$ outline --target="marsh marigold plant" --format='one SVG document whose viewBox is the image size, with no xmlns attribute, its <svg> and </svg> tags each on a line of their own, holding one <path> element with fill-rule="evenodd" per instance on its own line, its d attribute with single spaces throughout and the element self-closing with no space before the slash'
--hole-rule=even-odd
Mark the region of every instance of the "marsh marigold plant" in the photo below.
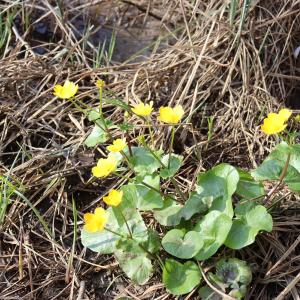
<svg viewBox="0 0 300 300">
<path fill-rule="evenodd" d="M 54 95 L 61 99 L 69 99 L 73 97 L 74 97 L 78 90 L 78 84 L 76 85 L 72 82 L 68 80 L 66 80 L 64 84 L 65 85 L 55 85 L 54 90 Z"/>
<path fill-rule="evenodd" d="M 181 105 L 178 105 L 173 108 L 169 107 L 160 107 L 159 112 L 158 120 L 165 123 L 170 124 L 177 124 L 182 118 L 184 114 L 184 111 Z"/>
<path fill-rule="evenodd" d="M 227 163 L 221 163 L 204 172 L 195 168 L 195 173 L 190 172 L 188 176 L 196 179 L 191 192 L 184 194 L 186 171 L 185 161 L 187 157 L 176 153 L 174 145 L 177 124 L 180 126 L 185 112 L 181 105 L 160 107 L 157 120 L 166 124 L 156 128 L 150 117 L 153 112 L 153 103 L 139 103 L 130 108 L 121 104 L 121 100 L 116 101 L 116 106 L 124 108 L 124 123 L 120 124 L 115 120 L 106 120 L 103 115 L 102 104 L 102 86 L 99 82 L 99 113 L 104 126 L 100 132 L 106 138 L 101 138 L 90 146 L 104 145 L 113 135 L 113 139 L 105 148 L 110 152 L 107 158 L 101 158 L 92 169 L 94 177 L 106 177 L 113 173 L 111 179 L 122 183 L 118 188 L 109 190 L 101 200 L 108 206 L 106 210 L 98 206 L 93 213 L 84 214 L 84 228 L 81 233 L 81 241 L 84 246 L 100 254 L 114 254 L 120 267 L 133 282 L 142 285 L 148 282 L 155 273 L 157 265 L 161 267 L 162 280 L 167 292 L 176 296 L 188 294 L 197 289 L 201 298 L 206 299 L 206 295 L 219 297 L 203 278 L 201 267 L 197 262 L 212 263 L 212 269 L 206 273 L 220 288 L 224 294 L 239 299 L 246 297 L 246 288 L 251 282 L 251 270 L 247 263 L 238 259 L 222 257 L 224 247 L 237 251 L 254 243 L 257 236 L 263 232 L 271 232 L 273 228 L 271 209 L 266 209 L 265 204 L 272 206 L 272 200 L 277 198 L 276 193 L 281 191 L 283 184 L 292 191 L 299 192 L 300 173 L 294 165 L 299 155 L 299 145 L 294 144 L 296 133 L 286 131 L 287 124 L 293 112 L 286 108 L 268 114 L 260 128 L 267 134 L 276 134 L 286 130 L 281 137 L 282 141 L 258 167 L 249 171 L 237 168 Z M 155 133 L 167 127 L 171 130 L 171 140 L 166 150 L 155 143 Z M 148 131 L 138 136 L 140 127 L 130 121 L 131 112 L 141 117 L 138 121 Z M 115 128 L 119 128 L 128 139 L 115 137 Z M 278 181 L 278 191 L 266 183 L 271 181 Z M 177 181 L 177 176 L 182 179 L 180 186 Z M 105 180 L 99 186 L 110 183 Z M 227 277 L 228 270 L 234 274 Z M 212 120 L 209 124 L 212 133 Z M 168 189 L 171 181 L 172 188 Z M 217 194 L 214 187 L 218 187 Z M 122 178 L 120 182 L 116 177 Z"/>
</svg>

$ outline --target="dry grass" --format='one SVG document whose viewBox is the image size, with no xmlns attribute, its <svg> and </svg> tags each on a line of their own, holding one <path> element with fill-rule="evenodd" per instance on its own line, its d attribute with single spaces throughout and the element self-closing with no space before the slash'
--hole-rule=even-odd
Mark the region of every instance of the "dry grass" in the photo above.
<svg viewBox="0 0 300 300">
<path fill-rule="evenodd" d="M 272 0 L 252 1 L 246 21 L 239 35 L 241 11 L 237 13 L 234 26 L 230 28 L 227 1 L 213 0 L 207 1 L 163 0 L 147 1 L 101 1 L 100 12 L 90 2 L 74 1 L 58 9 L 54 1 L 20 1 L 19 6 L 13 1 L 0 1 L 0 11 L 16 14 L 11 33 L 1 50 L 0 83 L 0 174 L 8 179 L 22 194 L 12 197 L 4 222 L 0 228 L 0 299 L 112 299 L 120 295 L 126 295 L 135 299 L 171 299 L 155 276 L 146 287 L 137 287 L 128 282 L 111 257 L 97 255 L 84 249 L 75 235 L 80 227 L 83 213 L 90 210 L 110 187 L 121 184 L 116 181 L 89 183 L 90 169 L 97 157 L 103 155 L 102 146 L 92 150 L 84 148 L 83 143 L 92 125 L 73 103 L 56 99 L 52 96 L 53 85 L 67 78 L 78 82 L 81 88 L 79 105 L 97 107 L 95 79 L 100 77 L 107 81 L 107 94 L 132 104 L 139 99 L 154 100 L 155 107 L 165 104 L 182 104 L 187 112 L 185 121 L 191 124 L 178 129 L 175 151 L 187 157 L 184 170 L 176 178 L 185 190 L 189 189 L 195 170 L 205 170 L 222 161 L 248 168 L 255 167 L 274 144 L 274 140 L 265 138 L 260 132 L 259 125 L 265 113 L 287 103 L 297 109 L 297 84 L 299 80 L 299 63 L 293 57 L 293 51 L 300 41 L 300 2 L 295 0 Z M 259 236 L 256 243 L 235 255 L 248 261 L 254 269 L 254 280 L 247 299 L 299 299 L 300 231 L 299 198 L 288 197 L 285 206 L 274 210 L 275 229 L 271 234 Z M 98 50 L 87 30 L 85 35 L 76 33 L 76 21 L 80 16 L 86 22 L 89 15 L 97 27 L 97 20 L 109 25 L 117 22 L 120 27 L 147 27 L 148 22 L 158 22 L 165 44 L 159 47 L 153 43 L 150 56 L 140 61 L 110 62 L 107 56 L 101 67 L 93 68 L 93 58 Z M 34 34 L 36 24 L 47 23 L 54 37 L 45 41 Z M 108 104 L 104 107 L 106 116 L 116 122 L 122 122 L 122 111 Z M 154 138 L 157 144 L 167 147 L 169 132 L 157 127 Z M 208 121 L 210 117 L 214 120 L 211 140 L 208 139 Z M 132 139 L 145 129 L 137 125 Z M 24 29 L 24 21 L 32 17 L 30 26 Z M 37 213 L 48 225 L 48 229 L 37 219 Z M 43 54 L 37 54 L 36 46 L 47 51 Z M 74 226 L 74 218 L 78 213 L 78 227 Z M 72 206 L 72 198 L 77 206 L 75 211 Z M 103 16 L 96 19 L 94 11 Z M 194 293 L 184 299 L 196 297 Z"/>
</svg>

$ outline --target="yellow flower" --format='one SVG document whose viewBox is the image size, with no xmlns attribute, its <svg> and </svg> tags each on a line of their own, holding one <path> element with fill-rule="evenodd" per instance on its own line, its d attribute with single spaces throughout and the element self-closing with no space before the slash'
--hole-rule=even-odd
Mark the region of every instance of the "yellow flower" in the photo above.
<svg viewBox="0 0 300 300">
<path fill-rule="evenodd" d="M 287 124 L 285 124 L 285 119 L 284 121 L 283 117 L 278 114 L 274 113 L 270 113 L 267 118 L 264 119 L 264 122 L 261 128 L 264 133 L 269 135 L 272 134 L 276 134 L 281 132 L 286 128 Z"/>
<path fill-rule="evenodd" d="M 84 220 L 85 222 L 84 229 L 89 232 L 98 232 L 103 230 L 105 225 L 107 221 L 106 211 L 103 208 L 99 207 L 95 209 L 94 213 L 88 213 L 84 214 Z"/>
<path fill-rule="evenodd" d="M 104 87 L 105 85 L 105 81 L 100 79 L 101 80 L 97 80 L 96 82 L 96 85 L 99 89 Z"/>
<path fill-rule="evenodd" d="M 283 108 L 285 109 L 281 109 L 279 112 L 279 117 L 281 117 L 284 121 L 284 122 L 288 121 L 288 120 L 292 114 L 292 113 L 289 109 Z"/>
<path fill-rule="evenodd" d="M 294 120 L 298 123 L 300 123 L 300 114 L 298 114 L 298 115 L 294 117 Z"/>
<path fill-rule="evenodd" d="M 115 156 L 109 155 L 106 159 L 100 158 L 96 166 L 92 168 L 92 172 L 93 176 L 98 177 L 96 178 L 106 177 L 111 173 L 115 171 L 117 167 L 118 162 L 116 157 Z"/>
<path fill-rule="evenodd" d="M 67 99 L 71 98 L 77 93 L 78 89 L 78 83 L 76 86 L 75 83 L 71 82 L 68 80 L 66 80 L 63 86 L 59 85 L 55 85 L 54 90 L 54 95 L 62 99 Z"/>
<path fill-rule="evenodd" d="M 114 206 L 118 206 L 121 203 L 123 195 L 123 191 L 118 191 L 114 189 L 109 192 L 108 196 L 104 197 L 103 196 L 103 201 L 108 205 Z"/>
<path fill-rule="evenodd" d="M 113 141 L 113 144 L 106 147 L 108 151 L 113 152 L 119 152 L 125 149 L 126 145 L 127 147 L 126 140 L 124 139 L 117 139 Z"/>
<path fill-rule="evenodd" d="M 150 115 L 153 109 L 153 101 L 151 101 L 150 104 L 145 104 L 141 102 L 133 107 L 132 109 L 133 113 L 134 113 L 139 116 L 143 116 L 145 117 Z"/>
<path fill-rule="evenodd" d="M 160 107 L 159 112 L 158 120 L 165 123 L 172 124 L 176 124 L 180 121 L 184 114 L 184 111 L 181 105 L 178 105 L 173 108 L 169 107 Z"/>
</svg>

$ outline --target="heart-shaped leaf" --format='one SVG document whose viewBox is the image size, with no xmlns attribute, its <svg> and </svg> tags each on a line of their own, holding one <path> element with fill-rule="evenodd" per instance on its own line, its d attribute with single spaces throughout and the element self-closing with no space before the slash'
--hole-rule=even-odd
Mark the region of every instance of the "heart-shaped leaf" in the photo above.
<svg viewBox="0 0 300 300">
<path fill-rule="evenodd" d="M 185 234 L 182 230 L 177 229 L 173 229 L 164 236 L 162 240 L 162 245 L 166 251 L 172 255 L 182 259 L 186 259 L 194 257 L 199 251 L 203 245 L 203 241 L 199 233 L 194 231 L 190 231 Z"/>
<path fill-rule="evenodd" d="M 233 215 L 232 199 L 231 198 L 236 190 L 239 179 L 239 175 L 236 169 L 228 164 L 221 164 L 204 173 L 198 176 L 197 187 L 197 193 L 202 197 L 213 197 L 213 201 L 209 211 L 217 210 L 225 213 L 231 218 Z"/>
<path fill-rule="evenodd" d="M 161 161 L 166 167 L 161 169 L 160 172 L 160 176 L 165 179 L 170 177 L 174 176 L 179 169 L 180 169 L 183 159 L 183 157 L 175 154 L 171 154 L 171 158 L 169 160 L 169 154 L 163 156 Z"/>
<path fill-rule="evenodd" d="M 151 261 L 145 253 L 135 253 L 131 251 L 127 252 L 128 251 L 118 250 L 115 253 L 116 258 L 118 261 L 120 266 L 124 272 L 131 280 L 140 285 L 144 284 L 148 281 L 152 274 L 153 269 Z"/>
<path fill-rule="evenodd" d="M 199 295 L 201 298 L 201 300 L 223 300 L 222 296 L 221 296 L 218 294 L 212 289 L 208 286 L 204 286 L 199 289 Z"/>
<path fill-rule="evenodd" d="M 158 233 L 154 230 L 150 228 L 148 230 L 148 240 L 143 243 L 142 244 L 143 248 L 150 252 L 151 253 L 155 253 L 159 251 L 161 246 L 160 239 Z"/>
<path fill-rule="evenodd" d="M 84 142 L 87 147 L 94 147 L 99 144 L 106 142 L 108 138 L 106 133 L 102 128 L 97 125 L 95 125 L 92 130 L 92 131 L 88 137 L 86 138 L 85 142 Z"/>
<path fill-rule="evenodd" d="M 166 259 L 163 271 L 163 281 L 168 291 L 174 295 L 181 295 L 186 294 L 190 292 L 200 283 L 201 279 L 201 275 L 200 271 L 198 267 L 194 262 L 188 261 L 186 263 L 182 264 L 172 259 Z"/>
<path fill-rule="evenodd" d="M 179 224 L 181 219 L 180 213 L 182 206 L 174 201 L 170 198 L 166 198 L 164 201 L 163 206 L 161 209 L 156 209 L 152 212 L 154 217 L 161 225 L 166 226 L 175 226 Z"/>
<path fill-rule="evenodd" d="M 255 238 L 259 231 L 263 230 L 268 232 L 272 231 L 273 224 L 272 217 L 267 211 L 265 207 L 261 205 L 257 205 L 248 211 L 244 210 L 245 214 L 244 215 L 240 214 L 244 211 L 239 210 L 238 218 L 233 221 L 233 224 L 225 242 L 226 246 L 233 249 L 240 249 L 248 245 L 252 244 L 255 240 Z"/>
<path fill-rule="evenodd" d="M 199 232 L 200 236 L 203 238 L 204 244 L 196 256 L 197 260 L 204 260 L 210 257 L 217 252 L 217 251 L 222 245 L 224 243 L 232 225 L 232 221 L 230 217 L 226 214 L 219 211 L 211 211 L 200 221 L 195 225 L 194 231 Z"/>
</svg>

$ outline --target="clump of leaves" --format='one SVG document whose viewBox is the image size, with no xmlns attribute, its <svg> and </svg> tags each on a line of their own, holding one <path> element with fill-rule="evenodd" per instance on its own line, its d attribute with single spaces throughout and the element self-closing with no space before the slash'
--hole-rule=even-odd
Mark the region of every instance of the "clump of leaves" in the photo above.
<svg viewBox="0 0 300 300">
<path fill-rule="evenodd" d="M 195 185 L 186 199 L 174 178 L 182 166 L 184 160 L 182 156 L 172 153 L 175 131 L 175 127 L 184 114 L 182 106 L 173 108 L 160 108 L 158 120 L 165 123 L 171 122 L 171 141 L 168 153 L 154 148 L 153 143 L 148 145 L 146 140 L 143 136 L 137 139 L 137 145 L 128 145 L 128 149 L 113 154 L 118 156 L 119 170 L 130 171 L 132 175 L 120 189 L 123 194 L 122 202 L 116 207 L 108 207 L 106 225 L 103 231 L 92 233 L 82 229 L 81 239 L 84 246 L 101 254 L 113 253 L 121 268 L 131 280 L 139 284 L 145 284 L 151 277 L 158 265 L 162 271 L 162 280 L 167 290 L 174 295 L 181 295 L 189 293 L 202 284 L 202 271 L 199 264 L 212 258 L 222 246 L 234 249 L 240 249 L 254 243 L 257 235 L 262 231 L 270 232 L 273 227 L 272 216 L 262 204 L 262 200 L 267 196 L 264 187 L 263 181 L 273 181 L 287 184 L 292 191 L 300 192 L 300 150 L 299 145 L 290 145 L 282 143 L 276 147 L 259 167 L 250 173 L 225 163 L 220 164 L 207 171 L 195 175 L 197 179 Z M 208 280 L 219 290 L 237 299 L 242 299 L 252 278 L 251 271 L 245 262 L 235 258 L 222 258 L 215 265 L 215 272 L 208 273 Z M 94 128 L 84 143 L 88 147 L 94 147 L 111 139 L 110 128 L 118 128 L 127 133 L 135 128 L 129 121 L 128 115 L 136 111 L 119 100 L 108 102 L 126 111 L 126 123 L 114 125 L 102 117 L 102 89 L 100 89 L 100 107 L 99 112 L 91 110 L 88 115 L 89 120 L 95 123 Z M 139 103 L 139 113 L 136 113 L 149 128 L 150 136 L 153 142 L 151 119 L 152 107 Z M 143 212 L 148 212 L 161 226 L 163 235 L 147 227 L 142 217 Z M 203 299 L 221 299 L 219 294 L 209 286 L 202 286 L 198 292 Z M 161 185 L 171 181 L 175 191 L 161 189 Z M 161 251 L 166 258 L 163 262 L 160 256 Z"/>
<path fill-rule="evenodd" d="M 230 258 L 228 259 L 222 259 L 217 262 L 215 267 L 216 271 L 215 273 L 209 273 L 208 276 L 212 284 L 219 290 L 237 299 L 242 299 L 246 294 L 247 285 L 251 282 L 252 276 L 251 269 L 247 265 L 245 261 L 240 260 L 236 258 Z M 218 300 L 222 300 L 222 296 L 215 291 L 209 286 L 204 286 L 199 289 L 199 294 L 203 300 L 210 299 Z"/>
</svg>

